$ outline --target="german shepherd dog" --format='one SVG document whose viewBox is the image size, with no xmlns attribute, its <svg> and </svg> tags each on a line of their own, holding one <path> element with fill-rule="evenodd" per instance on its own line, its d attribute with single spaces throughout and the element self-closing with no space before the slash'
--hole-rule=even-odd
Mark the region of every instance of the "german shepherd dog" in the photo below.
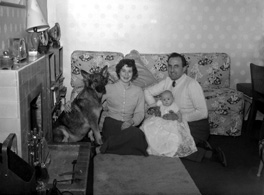
<svg viewBox="0 0 264 195">
<path fill-rule="evenodd" d="M 71 109 L 69 112 L 63 111 L 55 123 L 53 129 L 53 142 L 76 142 L 82 140 L 86 136 L 91 128 L 97 144 L 101 145 L 102 143 L 101 135 L 99 129 L 99 120 L 102 109 L 101 99 L 103 94 L 106 92 L 105 87 L 108 81 L 108 67 L 106 66 L 99 71 L 92 74 L 90 74 L 83 70 L 80 71 L 83 77 L 84 87 L 82 90 L 71 103 Z"/>
</svg>

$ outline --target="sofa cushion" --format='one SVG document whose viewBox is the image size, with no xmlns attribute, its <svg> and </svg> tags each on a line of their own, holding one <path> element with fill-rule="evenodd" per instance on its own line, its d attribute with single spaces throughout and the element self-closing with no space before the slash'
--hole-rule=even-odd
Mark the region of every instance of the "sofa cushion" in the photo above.
<svg viewBox="0 0 264 195">
<path fill-rule="evenodd" d="M 124 57 L 122 53 L 115 52 L 93 51 L 74 51 L 71 56 L 71 85 L 73 88 L 77 88 L 83 86 L 83 83 L 81 73 L 81 68 L 89 73 L 93 73 L 93 71 L 103 68 L 106 64 L 108 66 L 109 78 L 109 82 L 114 82 L 118 79 L 115 71 L 115 67 L 118 62 Z"/>
<path fill-rule="evenodd" d="M 140 54 L 141 58 L 144 63 L 146 68 L 150 71 L 158 82 L 162 80 L 168 76 L 167 67 L 167 63 L 168 55 L 170 54 Z"/>
<path fill-rule="evenodd" d="M 133 49 L 130 53 L 125 56 L 125 58 L 132 59 L 136 60 L 135 61 L 138 72 L 138 76 L 133 82 L 135 85 L 140 87 L 144 89 L 145 88 L 149 86 L 157 83 L 157 81 L 153 75 L 148 69 L 145 65 L 138 51 L 134 50 Z"/>
<path fill-rule="evenodd" d="M 243 93 L 231 88 L 214 89 L 210 88 L 205 88 L 204 91 L 205 96 L 208 109 L 209 117 L 210 129 L 210 133 L 216 135 L 237 136 L 241 135 L 242 124 L 243 120 L 243 106 L 244 104 Z"/>
</svg>

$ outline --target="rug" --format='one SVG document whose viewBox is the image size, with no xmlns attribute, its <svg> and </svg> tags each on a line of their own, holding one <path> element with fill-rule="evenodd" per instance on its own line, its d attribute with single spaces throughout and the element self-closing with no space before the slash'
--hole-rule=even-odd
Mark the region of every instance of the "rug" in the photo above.
<svg viewBox="0 0 264 195">
<path fill-rule="evenodd" d="M 94 157 L 94 183 L 93 185 L 94 195 L 108 195 L 112 194 L 117 195 L 175 195 L 177 194 L 182 195 L 201 195 L 200 192 L 179 158 L 175 158 L 155 156 L 150 156 L 146 157 L 142 156 L 126 155 L 104 154 L 99 154 Z"/>
</svg>

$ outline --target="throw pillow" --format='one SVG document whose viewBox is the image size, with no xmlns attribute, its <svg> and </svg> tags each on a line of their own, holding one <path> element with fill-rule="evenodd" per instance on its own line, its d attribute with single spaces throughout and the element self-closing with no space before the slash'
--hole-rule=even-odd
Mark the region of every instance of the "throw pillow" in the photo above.
<svg viewBox="0 0 264 195">
<path fill-rule="evenodd" d="M 145 88 L 153 84 L 157 83 L 157 81 L 150 71 L 146 68 L 144 63 L 141 58 L 139 52 L 135 50 L 132 50 L 130 53 L 125 56 L 125 58 L 130 59 L 134 59 L 135 61 L 138 72 L 138 76 L 132 83 L 135 85 L 140 87 L 144 89 Z"/>
</svg>

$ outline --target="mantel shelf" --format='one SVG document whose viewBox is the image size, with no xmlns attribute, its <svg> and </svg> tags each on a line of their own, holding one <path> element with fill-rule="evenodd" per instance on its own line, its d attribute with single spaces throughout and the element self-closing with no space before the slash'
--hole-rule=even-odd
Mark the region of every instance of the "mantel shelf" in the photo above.
<svg viewBox="0 0 264 195">
<path fill-rule="evenodd" d="M 19 8 L 26 8 L 26 5 L 15 4 L 13 3 L 4 2 L 0 2 L 0 6 L 5 6 Z"/>
</svg>

